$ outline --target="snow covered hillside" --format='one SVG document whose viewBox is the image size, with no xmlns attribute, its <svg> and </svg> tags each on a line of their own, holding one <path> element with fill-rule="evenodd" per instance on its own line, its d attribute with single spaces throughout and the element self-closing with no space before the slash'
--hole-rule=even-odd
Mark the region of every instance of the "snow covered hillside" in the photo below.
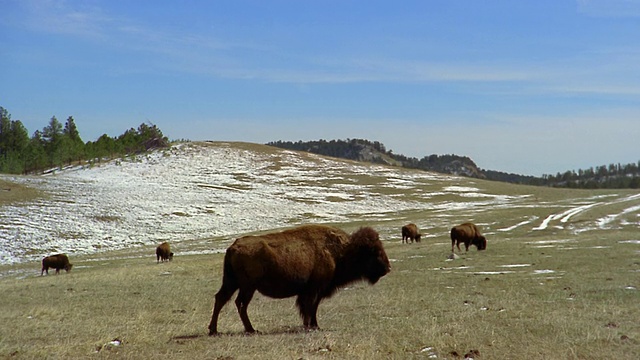
<svg viewBox="0 0 640 360">
<path fill-rule="evenodd" d="M 640 195 L 627 195 L 581 199 L 561 204 L 538 204 L 530 194 L 505 195 L 484 190 L 467 179 L 390 167 L 343 161 L 252 144 L 215 142 L 211 143 L 182 143 L 167 149 L 91 167 L 75 167 L 44 176 L 2 176 L 7 180 L 44 190 L 49 196 L 27 203 L 0 206 L 0 265 L 37 260 L 51 253 L 85 254 L 169 241 L 173 243 L 197 239 L 212 239 L 211 250 L 222 249 L 232 239 L 243 234 L 312 222 L 337 224 L 374 223 L 384 224 L 382 233 L 393 234 L 399 225 L 417 211 L 429 212 L 441 235 L 457 220 L 469 220 L 470 211 L 480 212 L 492 209 L 543 209 L 524 218 L 518 216 L 488 225 L 496 231 L 508 232 L 528 226 L 531 231 L 566 225 L 571 217 L 609 203 L 624 204 L 619 211 L 608 213 L 573 230 L 578 231 L 623 225 L 639 227 Z M 460 214 L 460 219 L 452 217 L 452 213 Z"/>
</svg>

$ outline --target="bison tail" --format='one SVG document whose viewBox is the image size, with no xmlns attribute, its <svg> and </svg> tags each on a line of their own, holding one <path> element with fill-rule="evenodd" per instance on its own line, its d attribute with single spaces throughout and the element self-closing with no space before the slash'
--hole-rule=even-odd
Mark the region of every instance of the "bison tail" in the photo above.
<svg viewBox="0 0 640 360">
<path fill-rule="evenodd" d="M 231 262 L 231 257 L 228 251 L 224 258 L 223 267 L 223 286 L 231 287 L 235 289 L 238 287 L 238 283 L 236 275 Z"/>
</svg>

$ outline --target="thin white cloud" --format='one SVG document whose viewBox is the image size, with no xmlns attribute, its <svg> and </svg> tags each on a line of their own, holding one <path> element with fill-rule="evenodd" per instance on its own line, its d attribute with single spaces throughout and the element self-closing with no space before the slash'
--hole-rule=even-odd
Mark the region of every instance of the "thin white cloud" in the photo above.
<svg viewBox="0 0 640 360">
<path fill-rule="evenodd" d="M 580 94 L 593 94 L 611 96 L 631 96 L 635 97 L 640 96 L 640 85 L 625 85 L 603 84 L 600 85 L 596 84 L 586 84 L 582 85 L 578 84 L 571 84 L 567 85 L 559 85 L 546 88 L 549 92 L 554 93 L 579 95 Z"/>
<path fill-rule="evenodd" d="M 455 83 L 460 91 L 469 92 L 524 94 L 543 94 L 577 95 L 594 94 L 636 96 L 640 94 L 639 80 L 627 75 L 640 72 L 640 49 L 630 46 L 626 49 L 600 50 L 570 58 L 553 59 L 541 64 L 526 61 L 512 62 L 505 60 L 436 61 L 419 59 L 384 57 L 373 55 L 336 54 L 335 58 L 329 58 L 324 55 L 294 53 L 275 44 L 258 44 L 240 40 L 224 40 L 212 34 L 171 32 L 108 13 L 101 8 L 83 3 L 69 3 L 63 0 L 46 0 L 25 2 L 29 14 L 27 23 L 31 28 L 50 33 L 87 38 L 96 38 L 114 48 L 141 53 L 140 61 L 137 65 L 129 63 L 119 69 L 117 63 L 110 64 L 118 73 L 169 71 L 177 73 L 199 74 L 215 78 L 254 80 L 277 83 L 306 84 L 336 84 L 373 82 L 386 83 Z M 580 12 L 605 13 L 611 9 L 625 9 L 631 14 L 638 8 L 640 15 L 640 0 L 578 0 Z M 516 86 L 499 87 L 494 84 L 512 84 Z"/>
<path fill-rule="evenodd" d="M 205 34 L 171 33 L 140 24 L 132 20 L 108 14 L 100 8 L 76 3 L 72 5 L 64 0 L 27 1 L 26 6 L 28 13 L 26 23 L 28 27 L 43 32 L 85 38 L 98 38 L 102 42 L 107 41 L 114 47 L 164 56 L 160 59 L 154 58 L 153 64 L 177 72 L 202 73 L 210 76 L 237 79 L 255 79 L 269 82 L 307 84 L 373 82 L 440 82 L 445 81 L 468 82 L 485 82 L 518 81 L 526 79 L 528 75 L 523 71 L 494 66 L 438 63 L 397 59 L 347 58 L 330 60 L 317 58 L 312 55 L 304 57 L 273 46 L 242 41 L 226 41 Z M 294 69 L 291 64 L 296 64 Z"/>
<path fill-rule="evenodd" d="M 24 4 L 27 14 L 25 22 L 25 26 L 39 31 L 57 34 L 71 35 L 79 37 L 103 37 L 105 28 L 109 24 L 113 22 L 113 18 L 104 13 L 100 8 L 81 3 L 79 7 L 71 7 L 65 0 L 46 0 L 40 1 L 36 0 L 34 1 L 26 1 Z"/>
</svg>

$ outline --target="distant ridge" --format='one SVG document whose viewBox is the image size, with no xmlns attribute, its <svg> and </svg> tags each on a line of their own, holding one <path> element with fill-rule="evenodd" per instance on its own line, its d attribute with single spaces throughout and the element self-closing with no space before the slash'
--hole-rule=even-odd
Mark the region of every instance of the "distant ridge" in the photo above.
<svg viewBox="0 0 640 360">
<path fill-rule="evenodd" d="M 268 145 L 291 150 L 304 151 L 321 155 L 358 161 L 370 162 L 435 172 L 455 175 L 486 179 L 485 175 L 469 157 L 454 155 L 434 155 L 426 156 L 421 159 L 407 157 L 403 155 L 393 154 L 392 150 L 387 151 L 385 146 L 380 142 L 361 139 L 348 139 L 346 140 L 324 140 L 301 142 L 303 141 L 293 142 L 278 141 L 267 143 Z"/>
<path fill-rule="evenodd" d="M 332 140 L 328 141 L 323 139 L 315 141 L 277 141 L 266 143 L 268 145 L 286 149 L 309 152 L 321 155 L 358 161 L 371 162 L 454 175 L 505 182 L 530 185 L 575 188 L 640 188 L 640 162 L 624 165 L 618 164 L 604 165 L 584 170 L 572 171 L 539 177 L 481 169 L 469 157 L 456 155 L 429 155 L 419 159 L 394 153 L 379 142 L 360 139 Z"/>
</svg>

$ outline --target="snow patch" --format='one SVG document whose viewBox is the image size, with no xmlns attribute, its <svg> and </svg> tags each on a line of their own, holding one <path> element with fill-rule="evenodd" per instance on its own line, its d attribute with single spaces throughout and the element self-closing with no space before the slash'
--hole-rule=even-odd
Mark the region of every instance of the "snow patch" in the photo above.
<svg viewBox="0 0 640 360">
<path fill-rule="evenodd" d="M 509 265 L 500 265 L 497 267 L 511 268 L 528 267 L 533 265 L 531 264 L 511 264 Z"/>
<path fill-rule="evenodd" d="M 597 224 L 599 228 L 603 229 L 607 227 L 610 223 L 614 221 L 618 218 L 627 214 L 636 212 L 640 211 L 640 205 L 636 206 L 633 206 L 623 210 L 623 211 L 617 214 L 611 214 L 597 220 Z"/>
<path fill-rule="evenodd" d="M 535 270 L 534 269 L 533 274 L 548 274 L 555 273 L 555 271 L 553 270 L 548 269 L 544 269 L 542 270 Z"/>
<path fill-rule="evenodd" d="M 640 240 L 626 240 L 622 241 L 619 241 L 619 243 L 621 243 L 636 244 L 640 245 Z"/>
<path fill-rule="evenodd" d="M 539 218 L 537 216 L 533 216 L 526 220 L 525 220 L 521 222 L 510 227 L 499 229 L 496 231 L 505 232 L 511 231 L 521 226 L 526 225 Z"/>
<path fill-rule="evenodd" d="M 561 213 L 549 215 L 538 227 L 533 228 L 533 230 L 542 230 L 546 229 L 551 221 L 560 220 L 561 223 L 565 223 L 572 217 L 586 210 L 601 203 L 592 203 L 572 208 L 567 210 Z"/>
<path fill-rule="evenodd" d="M 442 190 L 449 192 L 478 192 L 481 190 L 480 189 L 472 187 L 454 186 L 449 186 L 447 187 L 446 187 Z"/>
</svg>

